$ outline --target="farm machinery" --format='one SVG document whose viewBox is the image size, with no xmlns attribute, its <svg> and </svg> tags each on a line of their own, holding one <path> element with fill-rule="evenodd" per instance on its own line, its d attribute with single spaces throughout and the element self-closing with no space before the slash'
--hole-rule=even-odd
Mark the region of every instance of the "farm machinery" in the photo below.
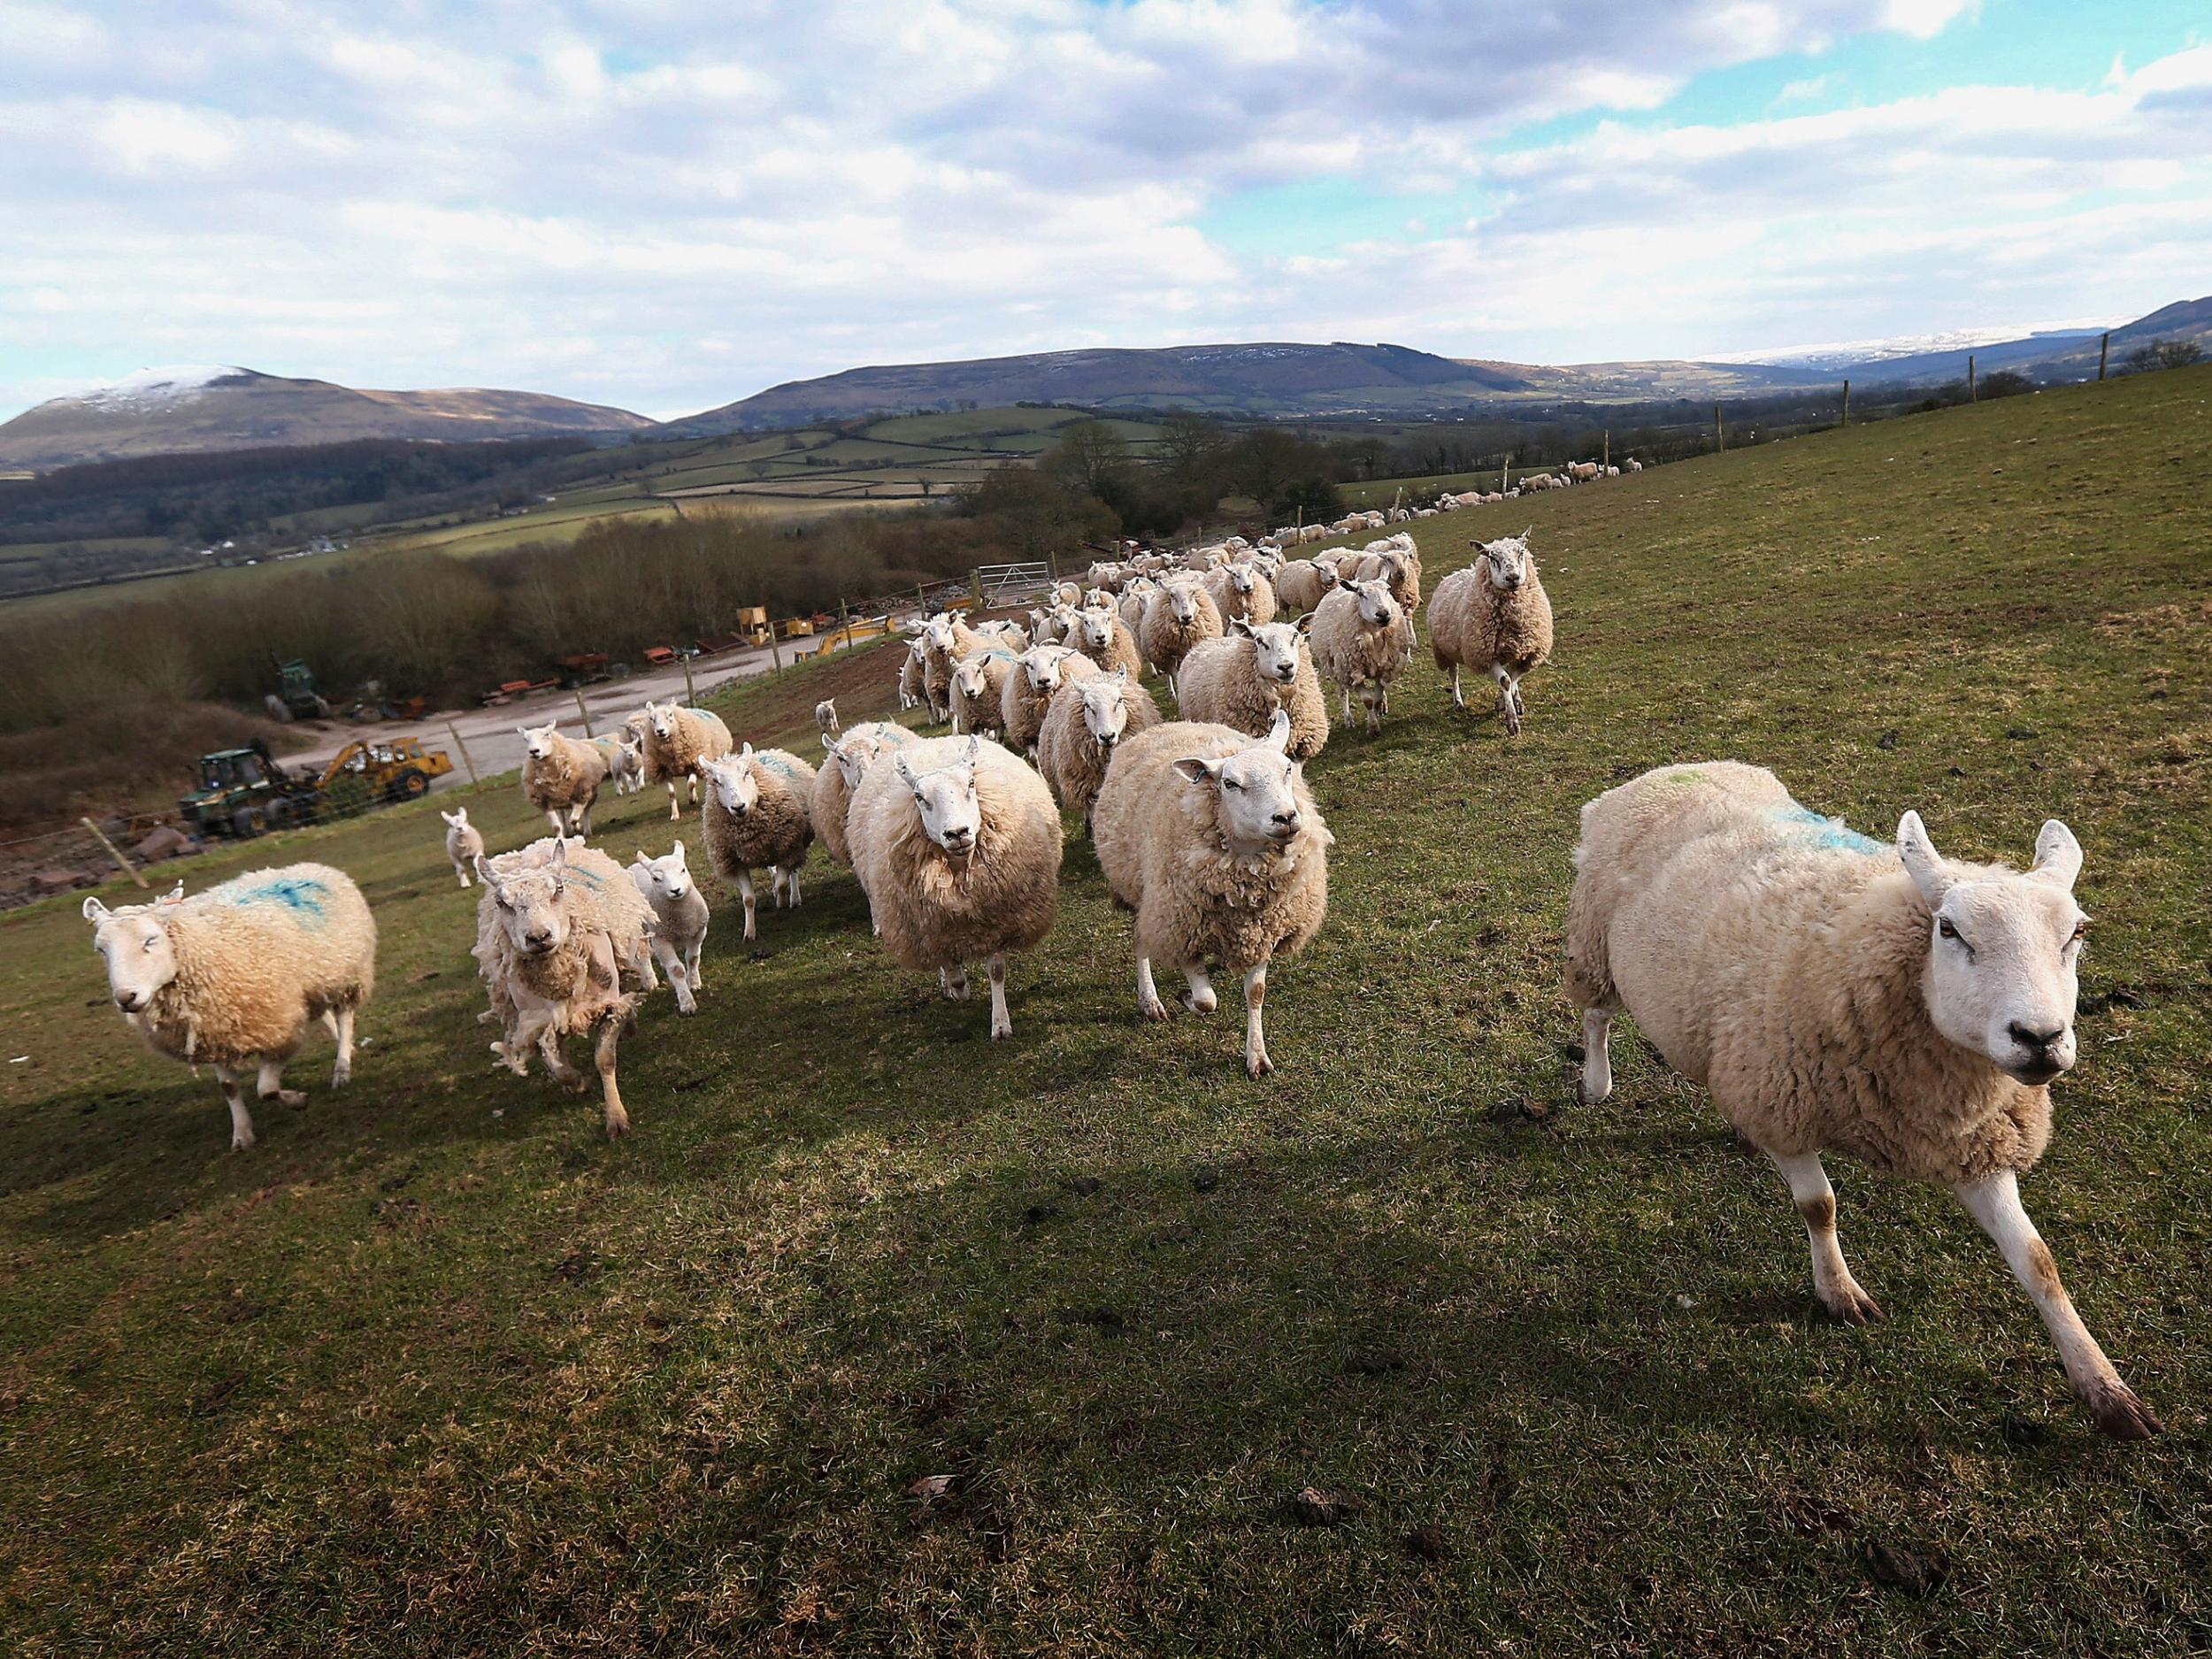
<svg viewBox="0 0 2212 1659">
<path fill-rule="evenodd" d="M 380 803 L 414 800 L 427 793 L 434 779 L 452 771 L 452 762 L 443 750 L 426 750 L 412 738 L 381 741 L 358 741 L 348 744 L 319 772 L 288 769 L 274 760 L 266 744 L 257 739 L 245 747 L 209 753 L 199 763 L 200 787 L 179 801 L 180 819 L 199 839 L 250 839 L 269 831 L 358 811 Z"/>
</svg>

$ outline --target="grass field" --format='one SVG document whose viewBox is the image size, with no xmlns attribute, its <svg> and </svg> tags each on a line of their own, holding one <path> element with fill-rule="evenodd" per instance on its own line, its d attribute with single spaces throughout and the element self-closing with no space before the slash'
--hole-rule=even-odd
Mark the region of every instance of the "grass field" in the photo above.
<svg viewBox="0 0 2212 1659">
<path fill-rule="evenodd" d="M 2208 866 L 2212 847 L 2212 520 L 2201 481 L 2211 369 L 2148 375 L 1751 449 L 1416 526 L 1433 582 L 1468 541 L 1529 523 L 1558 618 L 1558 657 L 1530 680 L 1525 735 L 1448 711 L 1438 675 L 1417 663 L 1379 740 L 1339 733 L 1309 775 L 1336 836 L 1330 919 L 1308 955 L 1271 976 L 1271 1080 L 1243 1078 L 1233 1015 L 1139 1025 L 1126 946 L 1086 843 L 1070 841 L 1056 929 L 1010 976 L 1014 1041 L 883 958 L 850 876 L 816 858 L 799 913 L 767 912 L 749 949 L 722 894 L 696 1020 L 655 998 L 622 1053 L 634 1137 L 605 1144 L 595 1109 L 489 1070 L 470 957 L 474 895 L 456 889 L 426 806 L 256 848 L 254 861 L 326 858 L 359 879 L 380 919 L 380 982 L 355 1086 L 332 1096 L 319 1042 L 294 1073 L 311 1103 L 259 1110 L 260 1146 L 234 1157 L 213 1081 L 145 1056 L 120 1026 L 73 900 L 0 918 L 0 1647 L 27 1655 L 126 1654 L 2167 1654 L 2212 1644 L 2212 1366 Z M 2024 1193 L 2089 1323 L 2170 1432 L 2137 1448 L 2103 1442 L 2075 1406 L 2032 1307 L 1950 1198 L 1832 1161 L 1853 1266 L 1890 1318 L 1851 1330 L 1818 1316 L 1798 1224 L 1773 1173 L 1626 1033 L 1612 1100 L 1574 1108 L 1562 1083 L 1577 1027 L 1556 987 L 1576 807 L 1650 764 L 1728 755 L 1774 765 L 1806 803 L 1882 836 L 1911 805 L 1949 853 L 2024 860 L 2046 815 L 2066 817 L 2087 849 L 2083 1064 L 2058 1087 L 2058 1136 Z M 740 691 L 725 711 L 745 737 L 793 736 L 818 669 Z M 665 810 L 641 796 L 603 820 L 611 852 L 667 846 Z M 515 790 L 474 803 L 495 846 L 536 833 Z M 1302 1525 L 1288 1501 L 1308 1485 L 1355 1501 L 1336 1525 Z"/>
</svg>

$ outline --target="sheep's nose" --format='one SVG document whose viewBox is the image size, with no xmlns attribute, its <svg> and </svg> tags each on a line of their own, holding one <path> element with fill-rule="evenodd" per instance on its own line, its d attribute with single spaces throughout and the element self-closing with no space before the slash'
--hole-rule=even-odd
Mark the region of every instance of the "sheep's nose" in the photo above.
<svg viewBox="0 0 2212 1659">
<path fill-rule="evenodd" d="M 123 1011 L 129 1012 L 137 1011 L 141 1000 L 137 993 L 132 992 L 118 992 L 115 997 L 116 1003 Z"/>
<path fill-rule="evenodd" d="M 549 931 L 531 931 L 526 934 L 526 942 L 534 949 L 542 949 L 551 943 L 551 934 Z"/>
<path fill-rule="evenodd" d="M 2044 1031 L 2038 1031 L 2017 1022 L 2008 1024 L 2008 1033 L 2013 1041 L 2024 1048 L 2047 1051 L 2063 1039 L 2067 1029 L 2063 1025 Z"/>
<path fill-rule="evenodd" d="M 1300 822 L 1300 814 L 1295 809 L 1276 812 L 1271 816 L 1273 826 L 1286 831 L 1295 831 Z"/>
</svg>

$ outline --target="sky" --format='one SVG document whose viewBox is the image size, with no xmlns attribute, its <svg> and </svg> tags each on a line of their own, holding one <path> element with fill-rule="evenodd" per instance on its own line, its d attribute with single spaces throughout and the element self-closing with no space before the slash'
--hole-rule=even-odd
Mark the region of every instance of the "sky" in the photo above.
<svg viewBox="0 0 2212 1659">
<path fill-rule="evenodd" d="M 266 0 L 0 0 L 0 416 L 156 365 L 224 364 L 370 387 L 513 386 L 673 417 L 858 364 L 1236 340 L 1386 341 L 1450 355 L 1540 362 L 1713 356 L 1964 328 L 2121 320 L 2212 289 L 2212 7 L 2195 0 L 564 0 L 544 4 Z"/>
</svg>

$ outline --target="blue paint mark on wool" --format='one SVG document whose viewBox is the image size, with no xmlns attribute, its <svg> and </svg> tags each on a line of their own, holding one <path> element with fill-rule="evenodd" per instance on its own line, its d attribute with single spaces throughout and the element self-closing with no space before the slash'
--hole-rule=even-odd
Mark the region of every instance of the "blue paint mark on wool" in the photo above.
<svg viewBox="0 0 2212 1659">
<path fill-rule="evenodd" d="M 1852 830 L 1839 819 L 1832 819 L 1798 805 L 1778 810 L 1776 817 L 1782 822 L 1812 831 L 1811 845 L 1817 849 L 1847 851 L 1864 856 L 1878 856 L 1888 849 L 1881 843 Z"/>
<path fill-rule="evenodd" d="M 787 782 L 797 782 L 798 775 L 793 762 L 779 751 L 756 751 L 753 757 L 759 764 L 780 776 Z"/>
<path fill-rule="evenodd" d="M 239 889 L 228 901 L 238 905 L 280 904 L 292 910 L 304 925 L 319 925 L 325 919 L 324 904 L 328 890 L 326 885 L 316 879 L 304 878 L 279 878 Z"/>
</svg>

